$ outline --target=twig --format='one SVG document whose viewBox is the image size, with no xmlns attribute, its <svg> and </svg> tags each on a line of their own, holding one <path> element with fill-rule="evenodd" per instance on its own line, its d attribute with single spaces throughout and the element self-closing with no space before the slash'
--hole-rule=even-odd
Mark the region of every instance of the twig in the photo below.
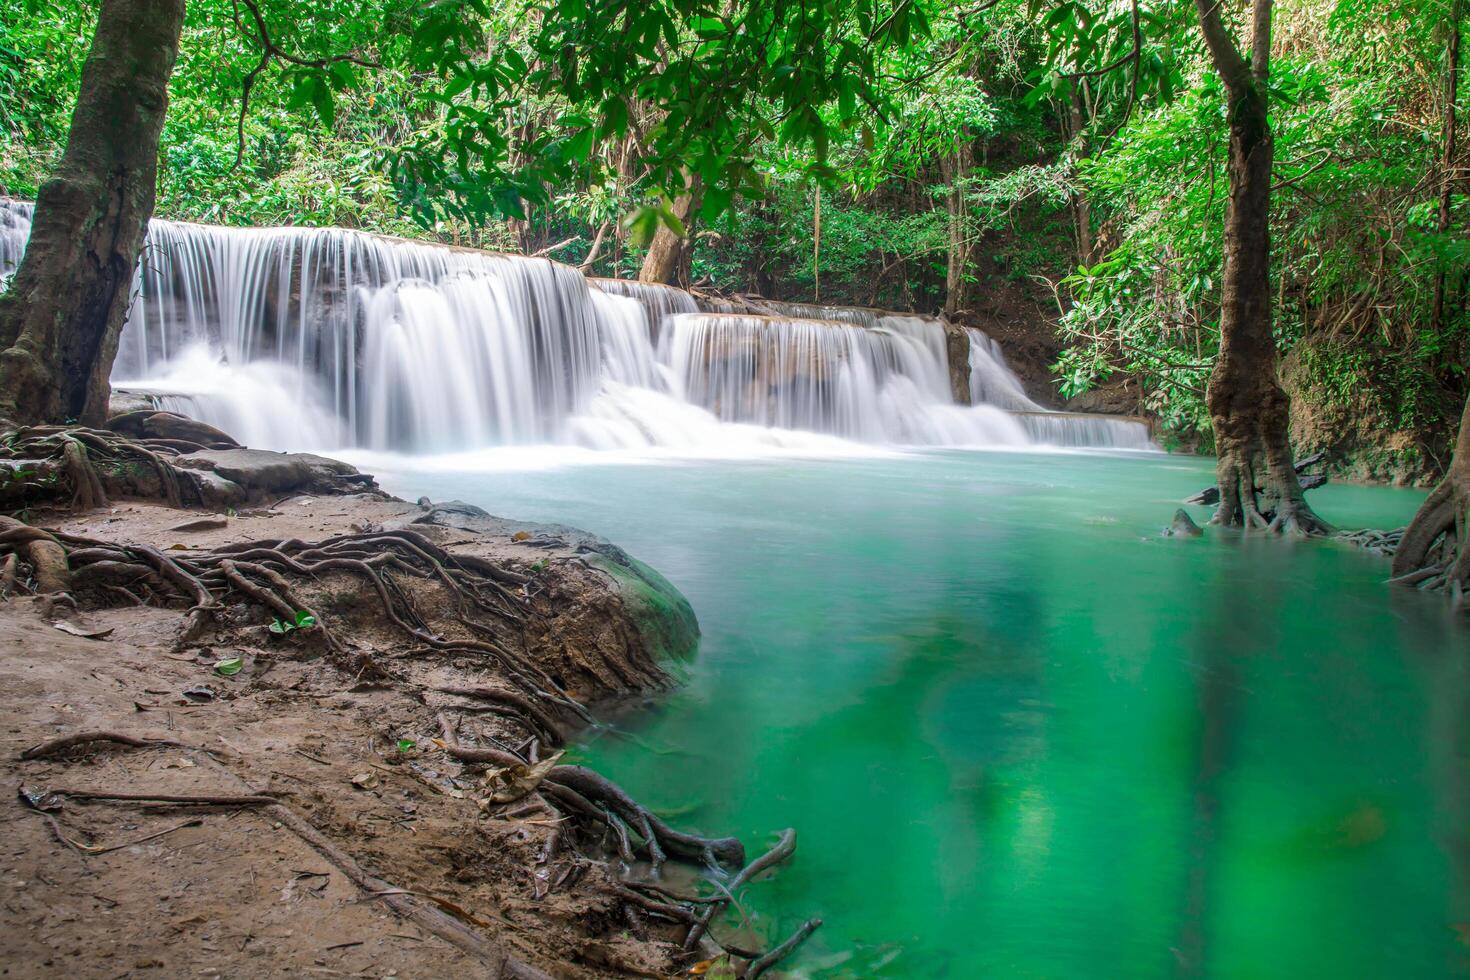
<svg viewBox="0 0 1470 980">
<path fill-rule="evenodd" d="M 72 799 L 105 801 L 160 803 L 184 805 L 223 806 L 270 806 L 281 803 L 276 797 L 261 795 L 180 795 L 137 793 L 99 792 L 57 788 L 49 791 Z"/>
<path fill-rule="evenodd" d="M 804 923 L 792 936 L 751 963 L 745 975 L 746 980 L 754 980 L 794 951 L 818 928 L 822 925 L 822 920 L 815 918 Z"/>
<path fill-rule="evenodd" d="M 141 738 L 118 732 L 100 730 L 83 732 L 50 740 L 31 747 L 21 752 L 19 756 L 20 760 L 32 760 L 56 755 L 76 746 L 94 742 L 110 742 L 136 748 L 144 748 L 170 746 L 175 747 L 186 747 L 173 740 Z"/>
</svg>

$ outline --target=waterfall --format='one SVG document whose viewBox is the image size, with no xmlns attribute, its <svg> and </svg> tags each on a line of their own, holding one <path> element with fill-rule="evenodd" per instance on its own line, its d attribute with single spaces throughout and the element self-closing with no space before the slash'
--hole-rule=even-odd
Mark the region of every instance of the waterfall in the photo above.
<svg viewBox="0 0 1470 980">
<path fill-rule="evenodd" d="M 1020 446 L 1035 444 L 1148 448 L 1146 429 L 1135 422 L 1047 412 L 1030 400 L 989 337 L 970 331 L 970 406 L 956 404 L 951 391 L 946 324 L 932 318 L 866 309 L 768 301 L 711 301 L 670 286 L 589 277 L 551 260 L 492 254 L 331 228 L 232 228 L 155 220 L 150 225 L 112 377 L 115 388 L 151 393 L 163 406 L 220 426 L 252 446 L 295 449 L 352 447 L 434 453 L 513 445 L 562 444 L 597 449 L 667 449 L 698 453 L 774 449 L 838 451 L 855 443 L 891 445 Z M 19 263 L 32 213 L 30 204 L 0 199 L 0 283 Z M 756 306 L 770 315 L 731 312 Z"/>
<path fill-rule="evenodd" d="M 29 202 L 11 201 L 0 199 L 0 288 L 4 288 L 18 266 L 24 251 L 33 217 L 34 206 Z"/>
<path fill-rule="evenodd" d="M 1009 410 L 1023 429 L 1029 442 L 1058 446 L 1148 450 L 1154 448 L 1147 425 L 1135 419 L 1050 411 L 1037 403 L 1027 395 L 1018 376 L 1008 367 L 999 344 L 978 329 L 966 328 L 969 341 L 970 396 L 972 404 L 988 404 Z"/>
</svg>

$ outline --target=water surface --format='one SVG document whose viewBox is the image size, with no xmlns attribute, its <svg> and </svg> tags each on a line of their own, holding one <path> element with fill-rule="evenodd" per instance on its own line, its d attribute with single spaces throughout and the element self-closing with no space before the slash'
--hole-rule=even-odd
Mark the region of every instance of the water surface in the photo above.
<svg viewBox="0 0 1470 980">
<path fill-rule="evenodd" d="M 1172 457 L 941 452 L 876 458 L 583 465 L 550 470 L 457 472 L 374 462 L 389 488 L 407 497 L 461 498 L 509 516 L 574 524 L 607 536 L 659 569 L 691 599 L 705 634 L 681 691 L 618 724 L 636 737 L 602 734 L 579 748 L 581 756 L 680 823 L 714 834 L 737 833 L 754 853 L 788 824 L 801 835 L 795 863 L 746 892 L 756 932 L 777 939 L 812 914 L 827 921 L 791 968 L 824 977 L 1430 977 L 1464 972 L 1470 917 L 1470 754 L 1470 634 L 1432 600 L 1384 589 L 1385 562 L 1339 544 L 1160 537 L 1177 501 L 1210 481 L 1208 463 Z M 1318 510 L 1341 526 L 1399 526 L 1411 516 L 1421 493 L 1334 485 L 1313 493 Z"/>
</svg>

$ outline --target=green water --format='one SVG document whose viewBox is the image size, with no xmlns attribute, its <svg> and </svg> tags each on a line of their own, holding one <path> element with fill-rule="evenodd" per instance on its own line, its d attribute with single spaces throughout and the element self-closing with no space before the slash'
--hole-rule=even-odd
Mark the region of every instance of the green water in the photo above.
<svg viewBox="0 0 1470 980">
<path fill-rule="evenodd" d="M 637 737 L 603 733 L 579 750 L 589 762 L 692 829 L 741 836 L 754 853 L 788 824 L 801 835 L 795 863 L 745 893 L 757 935 L 778 938 L 813 914 L 827 922 L 790 966 L 798 974 L 833 977 L 1430 977 L 1466 971 L 1455 924 L 1470 921 L 1470 631 L 1448 619 L 1438 601 L 1384 589 L 1385 563 L 1340 544 L 1159 537 L 1177 501 L 1210 480 L 1208 465 L 1192 459 L 938 452 L 905 458 L 590 466 L 538 472 L 390 472 L 385 481 L 399 494 L 468 499 L 500 514 L 576 524 L 607 536 L 658 568 L 691 599 L 705 634 L 683 690 L 618 724 Z M 1420 493 L 1330 485 L 1312 499 L 1339 526 L 1398 526 L 1411 517 Z"/>
</svg>

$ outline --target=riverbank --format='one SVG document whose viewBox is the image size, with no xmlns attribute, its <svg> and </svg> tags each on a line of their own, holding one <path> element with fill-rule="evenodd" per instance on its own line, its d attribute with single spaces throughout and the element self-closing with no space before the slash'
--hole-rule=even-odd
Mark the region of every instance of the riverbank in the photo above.
<svg viewBox="0 0 1470 980">
<path fill-rule="evenodd" d="M 699 630 L 686 601 L 656 573 L 602 539 L 562 526 L 501 520 L 464 504 L 408 503 L 375 492 L 297 496 L 213 515 L 135 499 L 75 512 L 34 510 L 25 516 L 68 548 L 74 606 L 57 595 L 26 596 L 27 570 L 7 581 L 13 594 L 0 609 L 0 747 L 23 794 L 4 812 L 8 975 L 337 975 L 591 977 L 670 974 L 689 961 L 679 944 L 689 923 L 650 914 L 648 905 L 683 910 L 628 886 L 658 850 L 709 844 L 735 870 L 743 863 L 738 842 L 695 839 L 653 821 L 653 848 L 639 837 L 636 810 L 627 815 L 639 853 L 622 869 L 595 858 L 622 805 L 590 771 L 562 764 L 565 740 L 592 718 L 586 706 L 666 688 L 671 662 L 692 652 Z M 114 567 L 150 553 L 188 572 L 218 567 L 235 590 L 218 592 L 205 624 L 166 595 L 166 584 L 139 573 L 126 583 Z M 271 610 L 262 582 L 294 607 L 294 618 Z M 566 803 L 592 802 L 594 833 Z"/>
</svg>

